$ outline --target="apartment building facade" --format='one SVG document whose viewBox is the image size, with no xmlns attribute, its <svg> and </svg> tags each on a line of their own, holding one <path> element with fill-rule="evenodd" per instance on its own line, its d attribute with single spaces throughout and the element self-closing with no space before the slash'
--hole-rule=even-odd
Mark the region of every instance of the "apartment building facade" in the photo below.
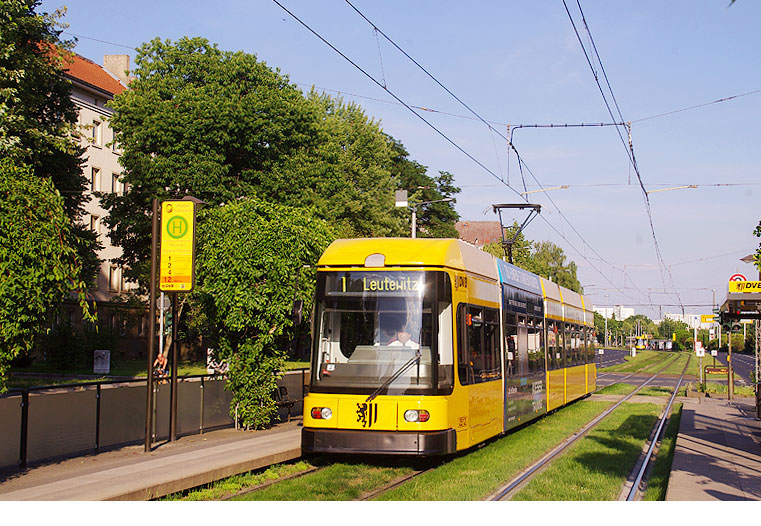
<svg viewBox="0 0 761 526">
<path fill-rule="evenodd" d="M 112 245 L 104 219 L 107 214 L 96 193 L 122 193 L 129 190 L 121 178 L 122 169 L 119 163 L 120 151 L 109 124 L 113 111 L 106 105 L 118 94 L 128 89 L 129 55 L 112 55 L 104 57 L 104 66 L 75 54 L 64 75 L 71 83 L 71 97 L 78 109 L 78 126 L 81 136 L 81 145 L 85 148 L 83 172 L 88 180 L 88 193 L 90 198 L 85 207 L 86 214 L 82 218 L 86 225 L 98 234 L 98 238 L 103 248 L 97 253 L 101 263 L 94 285 L 88 293 L 97 303 L 100 326 L 107 324 L 120 334 L 118 349 L 111 350 L 121 356 L 132 357 L 144 356 L 147 345 L 147 314 L 138 310 L 126 307 L 120 299 L 135 286 L 124 281 L 123 270 L 113 260 L 121 255 L 121 249 Z M 72 323 L 76 325 L 76 308 L 68 310 Z"/>
</svg>

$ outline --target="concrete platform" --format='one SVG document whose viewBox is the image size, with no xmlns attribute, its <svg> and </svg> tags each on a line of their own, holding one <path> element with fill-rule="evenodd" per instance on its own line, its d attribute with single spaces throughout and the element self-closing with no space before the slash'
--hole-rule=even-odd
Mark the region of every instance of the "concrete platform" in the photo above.
<svg viewBox="0 0 761 526">
<path fill-rule="evenodd" d="M 666 497 L 666 501 L 714 501 L 761 500 L 761 421 L 755 418 L 755 399 L 743 398 L 731 400 L 712 398 L 680 398 L 683 405 L 682 415 Z"/>
<path fill-rule="evenodd" d="M 151 453 L 145 453 L 143 445 L 133 446 L 99 454 L 73 458 L 28 468 L 22 471 L 0 473 L 0 501 L 88 501 L 115 500 L 149 500 L 211 482 L 215 480 L 301 457 L 300 440 L 300 419 L 289 423 L 279 424 L 269 430 L 245 432 L 228 429 L 180 438 L 177 442 L 159 444 Z"/>
</svg>

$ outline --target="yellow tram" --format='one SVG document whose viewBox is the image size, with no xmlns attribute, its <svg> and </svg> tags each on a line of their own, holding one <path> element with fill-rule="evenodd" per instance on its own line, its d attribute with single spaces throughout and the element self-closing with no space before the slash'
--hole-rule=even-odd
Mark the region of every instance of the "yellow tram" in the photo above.
<svg viewBox="0 0 761 526">
<path fill-rule="evenodd" d="M 439 455 L 466 449 L 590 393 L 597 387 L 593 343 L 593 313 L 585 308 L 583 296 L 510 264 L 458 239 L 356 239 L 334 241 L 319 260 L 309 393 L 304 402 L 302 449 L 305 453 L 316 452 Z"/>
</svg>

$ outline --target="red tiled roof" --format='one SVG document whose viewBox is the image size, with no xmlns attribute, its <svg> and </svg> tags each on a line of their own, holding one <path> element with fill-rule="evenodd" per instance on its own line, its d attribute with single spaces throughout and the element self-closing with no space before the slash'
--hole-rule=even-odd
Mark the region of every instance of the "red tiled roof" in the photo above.
<svg viewBox="0 0 761 526">
<path fill-rule="evenodd" d="M 113 95 L 119 94 L 127 89 L 101 66 L 90 60 L 73 53 L 71 62 L 67 59 L 64 60 L 68 66 L 65 70 L 66 75 L 107 92 Z"/>
<path fill-rule="evenodd" d="M 491 242 L 497 241 L 501 241 L 500 223 L 496 221 L 464 221 L 455 223 L 455 227 L 459 234 L 460 239 L 480 247 Z"/>
</svg>

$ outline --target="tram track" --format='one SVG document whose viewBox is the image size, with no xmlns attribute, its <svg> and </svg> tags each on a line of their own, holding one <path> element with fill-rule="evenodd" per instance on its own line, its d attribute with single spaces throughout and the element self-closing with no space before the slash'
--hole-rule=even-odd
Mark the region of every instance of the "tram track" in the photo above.
<svg viewBox="0 0 761 526">
<path fill-rule="evenodd" d="M 641 500 L 646 488 L 643 485 L 643 481 L 655 457 L 656 447 L 659 447 L 664 428 L 670 417 L 673 403 L 681 385 L 686 371 L 692 358 L 690 355 L 675 386 L 669 401 L 659 419 L 654 426 L 646 453 L 638 461 L 632 473 L 634 476 L 630 487 L 626 493 L 626 501 L 634 501 Z M 626 488 L 632 478 L 631 474 L 625 485 Z"/>
<path fill-rule="evenodd" d="M 595 418 L 580 430 L 557 446 L 548 453 L 485 499 L 491 501 L 501 501 L 508 500 L 526 485 L 529 481 L 569 448 L 611 414 L 619 407 L 630 399 L 659 376 L 661 372 L 672 364 L 673 360 L 663 366 L 660 370 L 644 381 L 634 390 Z M 630 378 L 637 373 L 632 373 L 624 379 Z"/>
<path fill-rule="evenodd" d="M 354 500 L 359 501 L 369 501 L 393 489 L 402 485 L 423 474 L 434 470 L 436 466 L 418 470 L 398 478 L 379 488 L 377 488 L 362 495 Z"/>
</svg>

